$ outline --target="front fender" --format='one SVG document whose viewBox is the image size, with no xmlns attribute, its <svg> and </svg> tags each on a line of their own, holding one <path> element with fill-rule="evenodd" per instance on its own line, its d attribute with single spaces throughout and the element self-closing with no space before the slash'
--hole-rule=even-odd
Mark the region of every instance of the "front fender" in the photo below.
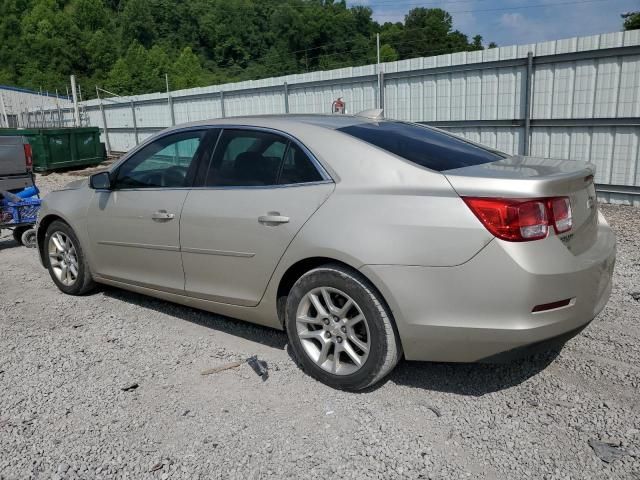
<svg viewBox="0 0 640 480">
<path fill-rule="evenodd" d="M 73 229 L 81 244 L 86 258 L 92 266 L 90 249 L 86 248 L 89 244 L 88 232 L 86 226 L 87 211 L 94 191 L 86 187 L 81 189 L 64 190 L 52 192 L 44 197 L 41 206 L 36 225 L 36 234 L 38 251 L 41 263 L 44 267 L 45 252 L 44 239 L 47 229 L 52 222 L 56 220 L 60 220 L 66 223 Z"/>
</svg>

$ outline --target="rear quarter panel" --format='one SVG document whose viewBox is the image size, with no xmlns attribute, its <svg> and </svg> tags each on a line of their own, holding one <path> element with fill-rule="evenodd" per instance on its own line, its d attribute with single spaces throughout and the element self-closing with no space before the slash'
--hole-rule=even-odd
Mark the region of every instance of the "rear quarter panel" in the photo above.
<svg viewBox="0 0 640 480">
<path fill-rule="evenodd" d="M 371 264 L 435 266 L 441 267 L 459 265 L 469 260 L 493 238 L 481 225 L 461 199 L 446 188 L 415 191 L 400 189 L 338 189 L 306 224 L 287 251 L 287 257 L 298 258 L 308 256 L 347 257 L 355 268 Z"/>
</svg>

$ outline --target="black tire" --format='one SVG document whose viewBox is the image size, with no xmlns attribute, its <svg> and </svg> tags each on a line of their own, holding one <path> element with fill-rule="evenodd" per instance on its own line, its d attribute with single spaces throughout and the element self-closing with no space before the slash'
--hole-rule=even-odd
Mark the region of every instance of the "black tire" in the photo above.
<svg viewBox="0 0 640 480">
<path fill-rule="evenodd" d="M 37 237 L 36 232 L 34 228 L 29 228 L 22 233 L 21 240 L 22 245 L 28 248 L 36 248 L 37 244 Z"/>
<path fill-rule="evenodd" d="M 14 241 L 15 241 L 20 244 L 23 245 L 22 241 L 22 237 L 23 233 L 30 229 L 32 227 L 26 226 L 20 226 L 14 228 L 12 234 Z"/>
<path fill-rule="evenodd" d="M 362 390 L 378 382 L 391 372 L 401 357 L 402 350 L 391 314 L 383 299 L 371 283 L 358 272 L 337 264 L 327 264 L 306 272 L 296 281 L 288 296 L 286 306 L 286 327 L 292 352 L 301 369 L 317 380 L 335 388 L 351 391 Z M 370 337 L 370 350 L 365 362 L 356 372 L 346 375 L 339 375 L 326 371 L 313 361 L 305 350 L 297 333 L 296 318 L 299 305 L 307 293 L 319 287 L 327 287 L 340 290 L 348 295 L 355 301 L 365 317 L 368 325 Z"/>
<path fill-rule="evenodd" d="M 70 295 L 82 295 L 88 292 L 95 287 L 88 264 L 80 243 L 72 228 L 67 224 L 61 221 L 54 221 L 48 227 L 45 235 L 44 244 L 45 256 L 44 254 L 45 265 L 49 272 L 52 279 L 58 288 L 63 292 Z M 49 243 L 51 238 L 56 232 L 61 232 L 69 239 L 75 248 L 78 267 L 78 274 L 75 280 L 72 284 L 68 285 L 63 284 L 56 276 L 51 265 L 51 260 L 48 254 Z"/>
</svg>

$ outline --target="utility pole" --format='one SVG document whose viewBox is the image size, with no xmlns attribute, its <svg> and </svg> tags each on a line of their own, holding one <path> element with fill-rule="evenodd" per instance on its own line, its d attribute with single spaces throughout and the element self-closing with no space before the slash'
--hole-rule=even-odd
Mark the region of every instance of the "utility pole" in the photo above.
<svg viewBox="0 0 640 480">
<path fill-rule="evenodd" d="M 378 32 L 376 35 L 377 56 L 377 63 L 378 73 L 380 70 L 380 35 Z"/>
<path fill-rule="evenodd" d="M 78 106 L 78 101 L 76 87 L 76 82 L 75 75 L 71 75 L 70 77 L 74 109 L 74 123 L 76 127 L 80 127 L 80 118 Z"/>
</svg>

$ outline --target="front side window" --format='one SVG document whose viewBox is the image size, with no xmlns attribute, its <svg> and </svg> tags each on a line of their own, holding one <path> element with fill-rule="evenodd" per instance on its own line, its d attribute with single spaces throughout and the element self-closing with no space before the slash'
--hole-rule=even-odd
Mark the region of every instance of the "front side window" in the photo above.
<svg viewBox="0 0 640 480">
<path fill-rule="evenodd" d="M 282 184 L 304 183 L 322 180 L 321 176 L 304 152 L 296 144 L 281 136 L 273 133 L 254 130 L 228 129 L 223 131 L 217 145 L 206 176 L 205 186 L 216 187 L 266 186 Z"/>
<path fill-rule="evenodd" d="M 118 168 L 115 183 L 115 187 L 119 189 L 128 188 L 175 188 L 186 187 L 188 175 L 192 167 L 205 134 L 204 130 L 198 131 L 182 132 L 163 137 L 149 144 L 136 153 Z"/>
<path fill-rule="evenodd" d="M 437 171 L 448 170 L 497 161 L 505 157 L 492 150 L 475 145 L 462 139 L 435 129 L 401 122 L 383 121 L 384 122 L 365 123 L 343 127 L 338 130 L 371 144 L 421 166 Z"/>
</svg>

